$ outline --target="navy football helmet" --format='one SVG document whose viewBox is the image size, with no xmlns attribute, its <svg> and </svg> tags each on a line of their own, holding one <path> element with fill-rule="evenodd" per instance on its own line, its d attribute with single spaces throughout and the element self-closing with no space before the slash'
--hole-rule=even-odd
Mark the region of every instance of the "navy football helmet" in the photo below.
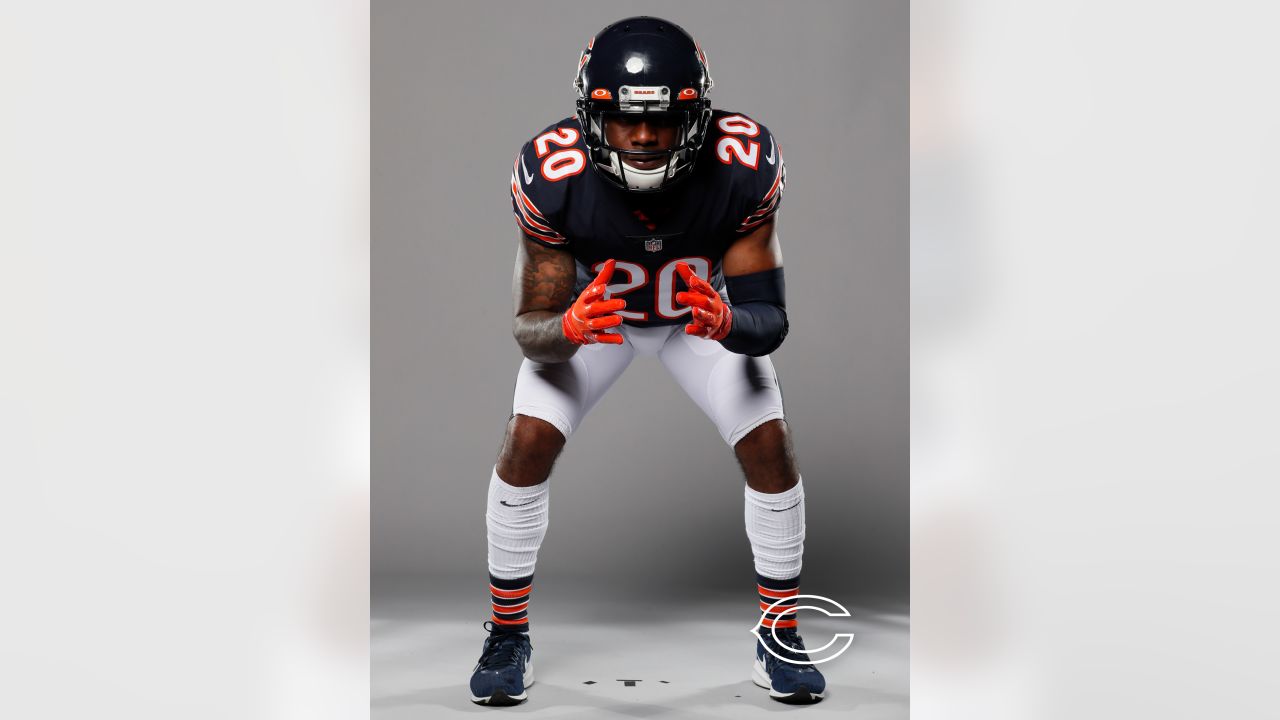
<svg viewBox="0 0 1280 720">
<path fill-rule="evenodd" d="M 615 22 L 597 33 L 581 54 L 574 86 L 577 92 L 577 114 L 595 171 L 613 185 L 634 192 L 650 192 L 664 190 L 692 172 L 697 155 L 706 136 L 712 110 L 707 95 L 713 86 L 705 56 L 693 37 L 673 22 L 651 17 L 634 17 Z M 650 121 L 677 130 L 675 147 L 659 151 L 637 150 L 609 146 L 604 129 L 611 119 L 641 116 Z M 646 171 L 623 162 L 626 158 L 649 161 L 664 155 L 666 162 Z"/>
</svg>

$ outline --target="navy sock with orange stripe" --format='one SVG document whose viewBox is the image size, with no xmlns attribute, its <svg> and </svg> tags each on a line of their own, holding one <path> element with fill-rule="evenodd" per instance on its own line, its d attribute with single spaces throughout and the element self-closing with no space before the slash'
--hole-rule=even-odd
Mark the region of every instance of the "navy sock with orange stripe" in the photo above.
<svg viewBox="0 0 1280 720">
<path fill-rule="evenodd" d="M 495 626 L 493 632 L 529 632 L 528 613 L 528 605 L 531 594 L 533 576 L 513 579 L 501 579 L 490 574 L 490 587 L 492 610 L 491 620 Z"/>
<path fill-rule="evenodd" d="M 757 574 L 759 605 L 760 612 L 764 614 L 761 623 L 765 628 L 794 628 L 798 625 L 795 615 L 796 597 L 800 580 L 799 576 L 787 579 L 774 579 Z M 772 605 L 774 611 L 766 612 Z"/>
</svg>

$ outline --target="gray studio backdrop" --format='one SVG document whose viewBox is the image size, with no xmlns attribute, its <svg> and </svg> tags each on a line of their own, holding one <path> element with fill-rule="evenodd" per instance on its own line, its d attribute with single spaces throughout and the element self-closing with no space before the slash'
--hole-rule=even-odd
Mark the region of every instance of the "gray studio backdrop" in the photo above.
<svg viewBox="0 0 1280 720">
<path fill-rule="evenodd" d="M 666 17 L 688 29 L 706 50 L 714 79 L 713 104 L 759 119 L 778 135 L 789 169 L 779 226 L 787 272 L 791 335 L 775 356 L 807 492 L 806 590 L 842 599 L 906 599 L 908 584 L 908 4 L 904 2 L 419 2 L 376 0 L 372 7 L 372 316 L 373 418 L 372 564 L 375 592 L 381 580 L 413 576 L 440 584 L 485 583 L 485 496 L 521 356 L 511 336 L 511 282 L 517 235 L 508 200 L 508 176 L 518 148 L 543 127 L 573 112 L 572 80 L 580 49 L 594 32 L 613 20 L 638 13 Z M 571 440 L 552 477 L 550 529 L 538 561 L 539 578 L 587 578 L 626 590 L 681 583 L 740 590 L 753 584 L 750 552 L 743 527 L 742 480 L 729 447 L 653 358 L 637 360 Z"/>
</svg>

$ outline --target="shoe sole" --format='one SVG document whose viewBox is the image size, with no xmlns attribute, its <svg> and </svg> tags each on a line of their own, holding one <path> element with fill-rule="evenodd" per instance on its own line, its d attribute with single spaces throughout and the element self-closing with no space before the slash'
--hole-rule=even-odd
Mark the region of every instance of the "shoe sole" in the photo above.
<svg viewBox="0 0 1280 720">
<path fill-rule="evenodd" d="M 770 698 L 786 704 L 812 704 L 821 701 L 825 696 L 825 692 L 819 693 L 810 692 L 807 688 L 803 688 L 799 691 L 788 693 L 774 690 L 761 662 L 757 659 L 754 663 L 752 673 L 752 680 L 754 684 L 769 691 Z"/>
<path fill-rule="evenodd" d="M 534 675 L 531 659 L 526 665 L 523 683 L 527 691 L 516 695 L 508 695 L 500 690 L 488 697 L 470 696 L 473 703 L 486 706 L 501 707 L 519 705 L 528 698 L 527 688 L 534 684 Z"/>
</svg>

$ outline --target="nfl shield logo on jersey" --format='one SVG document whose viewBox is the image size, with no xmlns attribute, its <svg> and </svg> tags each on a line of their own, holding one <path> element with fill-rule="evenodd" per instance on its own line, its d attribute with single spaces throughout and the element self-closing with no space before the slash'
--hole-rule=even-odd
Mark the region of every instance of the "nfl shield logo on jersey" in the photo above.
<svg viewBox="0 0 1280 720">
<path fill-rule="evenodd" d="M 644 241 L 644 247 L 647 252 L 660 252 L 663 248 L 663 239 L 660 237 L 652 237 L 654 238 L 649 238 Z"/>
</svg>

